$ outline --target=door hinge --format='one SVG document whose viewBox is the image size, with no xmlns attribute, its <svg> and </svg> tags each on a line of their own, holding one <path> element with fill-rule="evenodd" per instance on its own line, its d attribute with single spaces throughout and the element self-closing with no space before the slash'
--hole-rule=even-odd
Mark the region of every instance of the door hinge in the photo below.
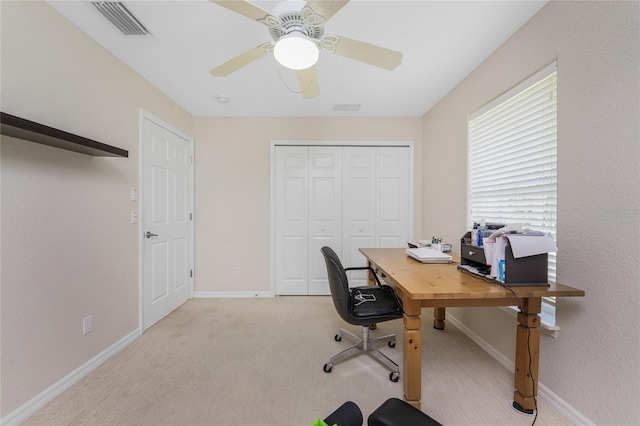
<svg viewBox="0 0 640 426">
<path fill-rule="evenodd" d="M 190 213 L 190 219 L 192 222 L 193 218 L 193 213 Z"/>
<path fill-rule="evenodd" d="M 190 270 L 190 277 L 193 277 L 193 270 Z"/>
<path fill-rule="evenodd" d="M 193 157 L 194 156 L 190 155 L 190 164 L 193 164 Z"/>
</svg>

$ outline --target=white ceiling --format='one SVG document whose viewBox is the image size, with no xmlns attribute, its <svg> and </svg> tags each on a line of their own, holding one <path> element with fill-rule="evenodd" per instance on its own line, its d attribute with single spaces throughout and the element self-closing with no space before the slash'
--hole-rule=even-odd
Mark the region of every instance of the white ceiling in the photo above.
<svg viewBox="0 0 640 426">
<path fill-rule="evenodd" d="M 322 51 L 317 67 L 321 93 L 316 99 L 303 100 L 301 96 L 294 72 L 277 65 L 272 55 L 268 55 L 225 77 L 215 77 L 208 73 L 210 69 L 245 51 L 271 39 L 267 27 L 206 0 L 168 1 L 125 0 L 126 4 L 151 31 L 153 36 L 125 36 L 101 15 L 89 1 L 48 1 L 50 5 L 194 116 L 422 116 L 545 5 L 547 1 L 374 1 L 352 0 L 326 23 L 326 31 L 403 52 L 402 64 L 392 72 Z M 358 112 L 334 112 L 333 104 L 362 104 Z M 254 1 L 256 5 L 270 11 L 278 3 L 273 1 Z M 226 104 L 218 103 L 217 96 L 226 96 L 230 101 Z"/>
</svg>

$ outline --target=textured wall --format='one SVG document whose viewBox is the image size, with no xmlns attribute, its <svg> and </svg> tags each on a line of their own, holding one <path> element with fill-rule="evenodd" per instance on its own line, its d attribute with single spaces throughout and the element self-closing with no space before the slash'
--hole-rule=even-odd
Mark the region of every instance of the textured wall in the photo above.
<svg viewBox="0 0 640 426">
<path fill-rule="evenodd" d="M 421 118 L 194 118 L 196 193 L 195 244 L 195 292 L 268 292 L 270 288 L 270 140 L 389 141 L 414 141 L 414 180 L 415 184 L 414 221 L 414 232 L 420 236 L 421 200 Z M 239 266 L 242 272 L 238 278 L 233 276 L 233 266 Z"/>
<path fill-rule="evenodd" d="M 558 62 L 558 157 L 559 168 L 558 261 L 558 281 L 584 289 L 585 299 L 559 299 L 557 321 L 562 329 L 557 339 L 542 335 L 540 382 L 593 423 L 610 425 L 637 424 L 640 419 L 640 336 L 639 331 L 640 275 L 637 248 L 640 235 L 640 135 L 638 118 L 640 113 L 640 2 L 585 2 L 553 1 L 546 6 L 424 117 L 424 159 L 440 157 L 441 163 L 424 170 L 423 227 L 425 235 L 438 234 L 457 242 L 466 229 L 466 183 L 464 178 L 453 180 L 445 191 L 432 183 L 445 171 L 454 176 L 466 177 L 466 116 L 557 58 Z M 507 358 L 513 359 L 514 330 L 512 317 L 499 309 L 450 309 L 452 314 Z M 448 206 L 448 215 L 429 207 L 430 202 Z"/>
<path fill-rule="evenodd" d="M 129 223 L 131 210 L 138 210 L 137 202 L 129 200 L 130 188 L 139 185 L 139 109 L 143 108 L 186 132 L 191 132 L 192 117 L 70 23 L 44 2 L 11 2 L 1 1 L 1 107 L 2 111 L 129 150 L 130 158 L 98 158 L 3 136 L 1 155 L 1 344 L 1 396 L 0 417 L 4 417 L 137 328 L 139 322 L 138 227 Z M 93 314 L 93 332 L 82 337 L 82 318 Z"/>
<path fill-rule="evenodd" d="M 639 239 L 639 173 L 638 2 L 552 2 L 422 119 L 194 119 L 42 2 L 1 2 L 1 110 L 130 150 L 130 159 L 100 159 L 2 137 L 1 350 L 2 418 L 138 326 L 138 228 L 129 224 L 129 211 L 138 205 L 129 200 L 129 188 L 138 184 L 138 108 L 143 108 L 196 138 L 196 291 L 268 291 L 269 251 L 269 139 L 415 140 L 416 218 L 416 237 L 437 234 L 455 242 L 465 230 L 466 115 L 556 58 L 559 62 L 559 101 L 560 225 L 559 280 L 587 290 L 587 298 L 561 301 L 558 318 L 562 330 L 559 339 L 543 338 L 540 381 L 590 420 L 599 424 L 634 424 L 640 417 L 638 409 L 639 357 L 638 312 L 640 275 L 635 248 Z M 511 318 L 490 309 L 471 309 L 454 313 L 507 357 L 512 357 Z M 254 265 L 241 280 L 233 280 L 229 264 Z M 94 314 L 94 332 L 83 338 L 80 320 L 88 314 Z M 258 260 L 246 255 L 248 246 L 259 251 Z M 446 190 L 438 188 L 446 175 Z"/>
</svg>

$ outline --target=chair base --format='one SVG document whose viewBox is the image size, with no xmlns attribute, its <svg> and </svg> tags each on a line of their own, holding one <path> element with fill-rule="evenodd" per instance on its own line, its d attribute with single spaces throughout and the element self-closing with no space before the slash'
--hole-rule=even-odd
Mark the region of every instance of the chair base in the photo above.
<svg viewBox="0 0 640 426">
<path fill-rule="evenodd" d="M 332 372 L 333 364 L 348 358 L 357 355 L 361 353 L 365 353 L 370 355 L 391 370 L 389 377 L 391 381 L 396 382 L 399 380 L 399 366 L 373 345 L 386 341 L 389 347 L 395 347 L 396 341 L 395 334 L 386 335 L 374 338 L 369 338 L 369 326 L 362 326 L 362 338 L 344 329 L 340 329 L 340 331 L 335 337 L 336 342 L 342 340 L 343 336 L 355 344 L 348 348 L 332 356 L 327 364 L 323 368 L 326 373 Z"/>
</svg>

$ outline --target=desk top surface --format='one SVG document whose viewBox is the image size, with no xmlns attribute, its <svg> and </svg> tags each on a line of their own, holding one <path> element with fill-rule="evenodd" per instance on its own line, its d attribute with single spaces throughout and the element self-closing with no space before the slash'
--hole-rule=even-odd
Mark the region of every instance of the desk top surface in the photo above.
<svg viewBox="0 0 640 426">
<path fill-rule="evenodd" d="M 361 248 L 360 252 L 371 262 L 375 264 L 391 281 L 412 299 L 427 300 L 437 300 L 503 299 L 512 297 L 511 291 L 499 285 L 457 270 L 460 259 L 458 254 L 450 253 L 456 263 L 448 264 L 428 264 L 422 263 L 408 256 L 404 248 Z M 585 291 L 557 283 L 550 283 L 549 287 L 544 286 L 532 287 L 511 287 L 519 297 L 552 297 L 585 296 Z"/>
</svg>

